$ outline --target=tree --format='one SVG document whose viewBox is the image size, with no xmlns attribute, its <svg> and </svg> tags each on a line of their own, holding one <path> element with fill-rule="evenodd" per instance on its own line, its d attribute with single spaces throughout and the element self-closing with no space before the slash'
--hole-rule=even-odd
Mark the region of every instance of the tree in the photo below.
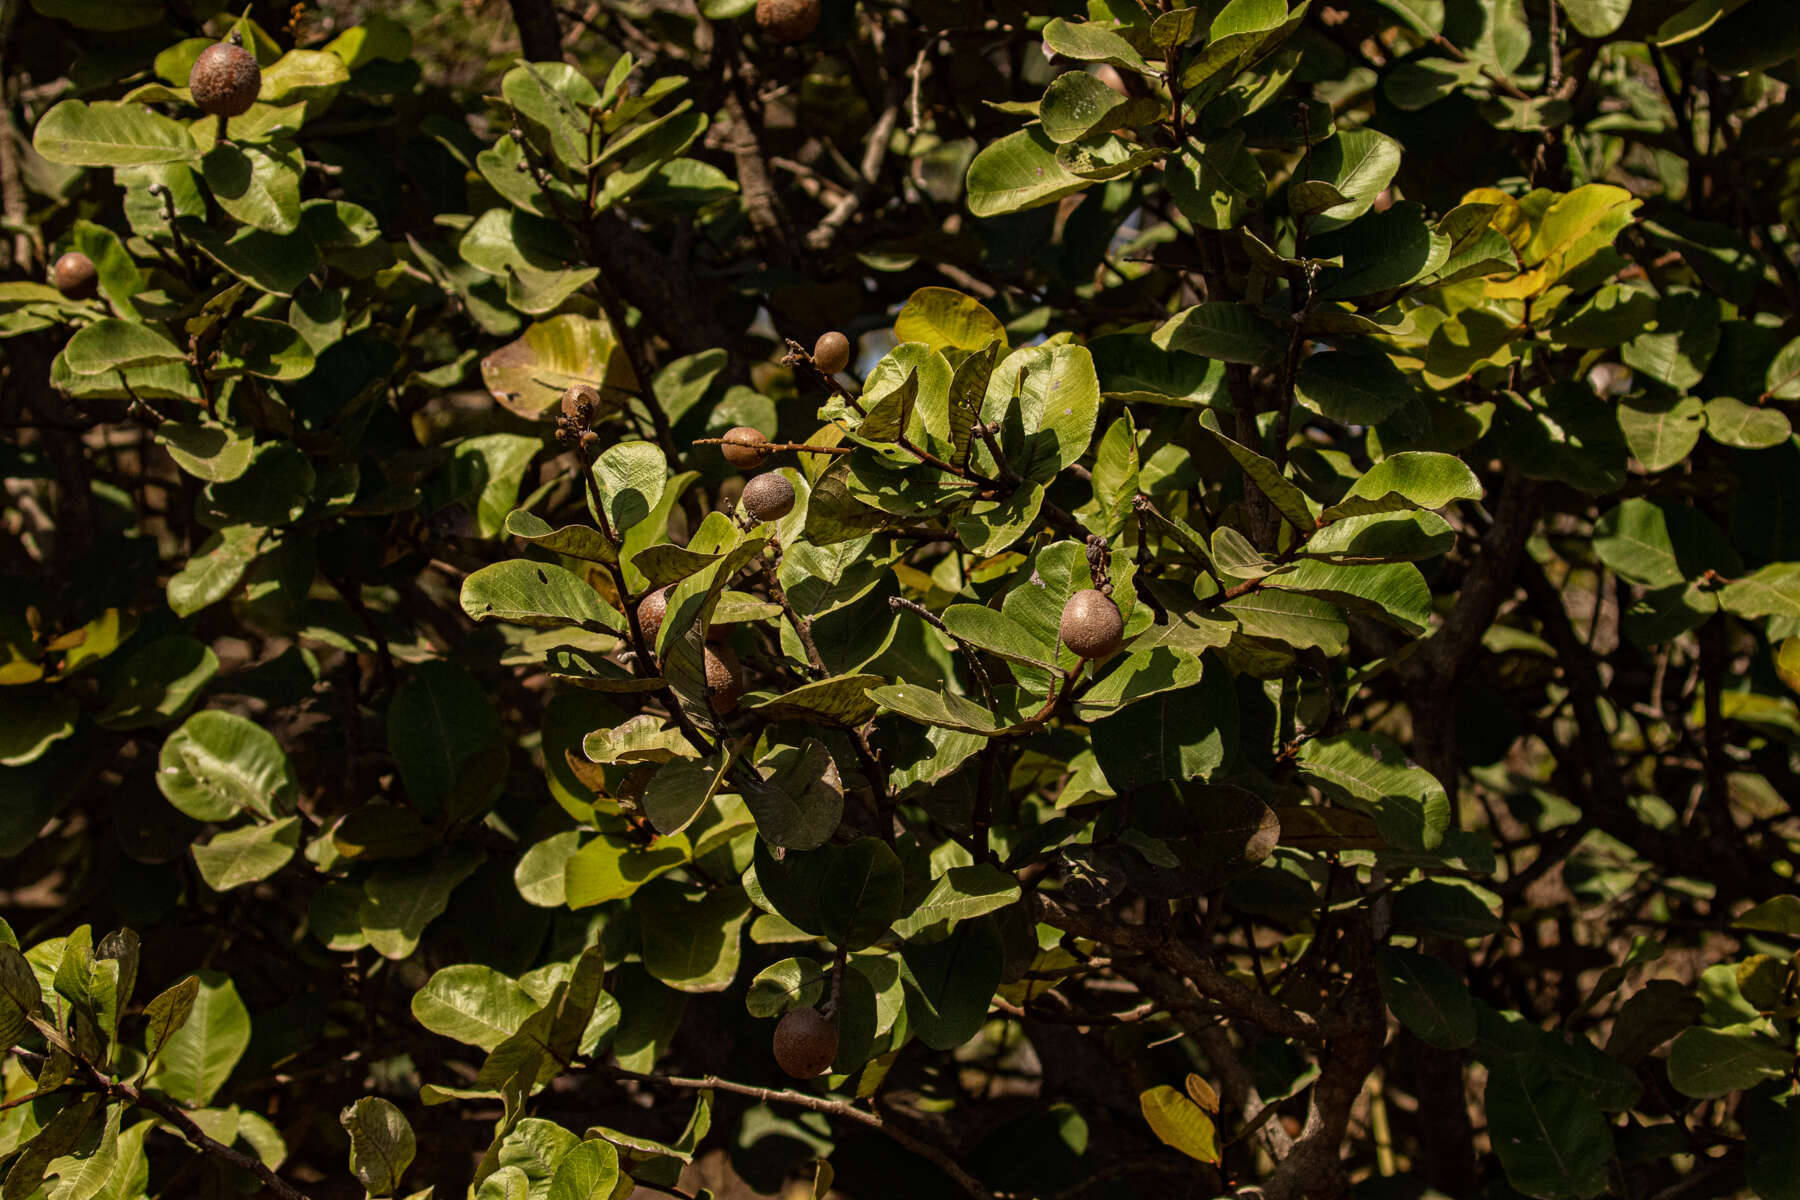
<svg viewBox="0 0 1800 1200">
<path fill-rule="evenodd" d="M 5 1200 L 245 1194 L 559 1199 L 811 1186 L 813 1195 L 1794 1197 L 1800 904 L 1794 884 L 1800 676 L 1800 382 L 1792 127 L 1800 10 L 1779 0 L 1393 0 L 1337 6 L 1266 0 L 946 0 L 359 6 L 13 0 L 0 5 L 1 421 L 9 431 L 0 569 L 1 1151 Z M 243 73 L 193 86 L 194 63 L 220 42 Z"/>
</svg>

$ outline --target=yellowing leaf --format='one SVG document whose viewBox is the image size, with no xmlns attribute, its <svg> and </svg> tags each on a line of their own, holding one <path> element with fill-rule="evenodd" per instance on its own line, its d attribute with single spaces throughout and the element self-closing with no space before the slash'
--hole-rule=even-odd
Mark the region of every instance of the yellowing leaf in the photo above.
<svg viewBox="0 0 1800 1200">
<path fill-rule="evenodd" d="M 1173 1087 L 1164 1085 L 1149 1089 L 1140 1094 L 1140 1107 L 1150 1128 L 1164 1143 L 1201 1162 L 1217 1164 L 1220 1160 L 1213 1121 L 1201 1107 Z"/>
<path fill-rule="evenodd" d="M 1190 1073 L 1186 1078 L 1185 1084 L 1188 1095 L 1206 1112 L 1215 1114 L 1219 1111 L 1220 1099 L 1216 1089 L 1198 1074 Z"/>
</svg>

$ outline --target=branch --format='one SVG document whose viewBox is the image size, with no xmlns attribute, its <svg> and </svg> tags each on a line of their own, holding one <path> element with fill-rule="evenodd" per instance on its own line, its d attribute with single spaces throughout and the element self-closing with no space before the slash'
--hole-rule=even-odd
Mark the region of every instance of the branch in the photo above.
<svg viewBox="0 0 1800 1200">
<path fill-rule="evenodd" d="M 176 1129 L 184 1138 L 201 1151 L 257 1176 L 269 1192 L 283 1200 L 310 1200 L 306 1195 L 289 1185 L 264 1163 L 210 1137 L 181 1109 L 172 1102 L 156 1094 L 142 1091 L 130 1084 L 113 1080 L 92 1063 L 73 1052 L 73 1048 L 50 1025 L 38 1024 L 39 1030 L 72 1057 L 91 1090 L 101 1093 L 109 1100 L 118 1100 L 154 1113 Z M 16 1055 L 24 1052 L 15 1047 L 11 1051 Z"/>
<path fill-rule="evenodd" d="M 1268 1032 L 1316 1046 L 1342 1030 L 1341 1024 L 1327 1017 L 1317 1017 L 1294 1009 L 1226 975 L 1210 958 L 1178 939 L 1168 937 L 1145 926 L 1125 924 L 1104 916 L 1079 913 L 1040 892 L 1031 896 L 1037 920 L 1073 934 L 1109 945 L 1144 951 L 1191 981 L 1203 996 L 1217 1003 L 1227 1014 L 1250 1021 Z"/>
<path fill-rule="evenodd" d="M 1454 609 L 1437 632 L 1422 645 L 1413 672 L 1416 677 L 1432 679 L 1435 687 L 1448 686 L 1467 669 L 1502 602 L 1513 594 L 1526 541 L 1536 524 L 1541 484 L 1516 475 L 1507 480 L 1492 521 L 1481 542 L 1480 553 L 1466 574 Z"/>
<path fill-rule="evenodd" d="M 519 31 L 522 55 L 526 60 L 536 62 L 563 61 L 562 30 L 553 0 L 510 0 L 513 16 Z"/>
<path fill-rule="evenodd" d="M 858 1123 L 881 1133 L 906 1149 L 932 1163 L 962 1187 L 965 1192 L 976 1200 L 993 1200 L 993 1195 L 986 1187 L 960 1167 L 950 1155 L 896 1126 L 879 1114 L 843 1101 L 832 1100 L 792 1089 L 771 1089 L 725 1080 L 715 1075 L 687 1077 L 640 1073 L 602 1064 L 595 1064 L 616 1077 L 653 1085 L 689 1090 L 715 1090 L 743 1096 L 763 1102 L 787 1104 Z"/>
</svg>

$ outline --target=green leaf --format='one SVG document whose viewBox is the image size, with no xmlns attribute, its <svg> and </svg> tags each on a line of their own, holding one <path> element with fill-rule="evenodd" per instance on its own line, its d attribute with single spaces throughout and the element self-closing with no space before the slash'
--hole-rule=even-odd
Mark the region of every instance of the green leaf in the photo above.
<svg viewBox="0 0 1800 1200">
<path fill-rule="evenodd" d="M 144 1012 L 146 1020 L 145 1045 L 148 1061 L 153 1065 L 171 1037 L 185 1025 L 192 1013 L 201 990 L 201 983 L 198 977 L 190 975 L 152 999 L 146 1006 Z"/>
<path fill-rule="evenodd" d="M 1796 338 L 1784 344 L 1769 365 L 1765 375 L 1766 394 L 1768 399 L 1787 400 L 1800 399 L 1800 338 Z"/>
<path fill-rule="evenodd" d="M 1562 0 L 1562 7 L 1571 24 L 1582 36 L 1595 39 L 1608 37 L 1618 30 L 1631 8 L 1632 0 Z"/>
<path fill-rule="evenodd" d="M 569 830 L 551 836 L 536 843 L 522 855 L 514 871 L 514 881 L 521 897 L 528 903 L 538 907 L 561 908 L 567 902 L 566 875 L 568 861 L 579 847 L 580 831 Z"/>
<path fill-rule="evenodd" d="M 515 1033 L 540 1006 L 515 980 L 490 967 L 474 964 L 461 964 L 438 969 L 411 1000 L 412 1015 L 427 1029 L 442 1036 L 490 1051 Z"/>
<path fill-rule="evenodd" d="M 641 803 L 645 817 L 657 832 L 664 835 L 680 833 L 699 815 L 726 781 L 718 760 L 678 760 L 660 766 L 645 791 Z"/>
<path fill-rule="evenodd" d="M 1325 509 L 1319 520 L 1329 522 L 1344 518 L 1415 509 L 1442 509 L 1456 500 L 1479 500 L 1484 492 L 1472 470 L 1456 456 L 1441 453 L 1409 451 L 1392 455 L 1377 463 L 1353 484 L 1343 500 Z"/>
<path fill-rule="evenodd" d="M 954 926 L 958 922 L 982 916 L 1016 903 L 1021 893 L 1016 878 L 991 863 L 980 863 L 969 866 L 951 868 L 938 879 L 929 893 L 892 925 L 893 933 L 903 940 Z"/>
<path fill-rule="evenodd" d="M 1727 610 L 1749 620 L 1767 616 L 1800 617 L 1800 563 L 1777 563 L 1765 566 L 1750 574 L 1733 580 L 1718 592 L 1718 603 Z"/>
<path fill-rule="evenodd" d="M 690 994 L 723 991 L 735 977 L 739 963 L 742 925 L 751 910 L 748 898 L 734 889 L 692 897 L 673 891 L 647 890 L 635 905 L 643 931 L 643 966 L 652 976 L 673 989 Z"/>
<path fill-rule="evenodd" d="M 164 1041 L 161 1053 L 151 1069 L 148 1082 L 175 1098 L 202 1107 L 209 1105 L 247 1048 L 251 1031 L 251 1019 L 230 978 L 219 972 L 201 971 L 195 977 L 198 989 L 187 1017 Z"/>
<path fill-rule="evenodd" d="M 37 697 L 16 697 L 0 694 L 0 767 L 23 767 L 40 759 L 57 742 L 75 733 L 81 712 L 79 704 L 73 696 Z"/>
<path fill-rule="evenodd" d="M 668 468 L 662 452 L 653 442 L 620 442 L 604 451 L 594 465 L 594 474 L 602 494 L 605 512 L 614 534 L 621 535 L 645 520 L 657 507 L 667 483 Z"/>
<path fill-rule="evenodd" d="M 1685 582 L 1688 576 L 1679 563 L 1670 533 L 1667 512 L 1655 502 L 1634 496 L 1603 515 L 1595 526 L 1594 551 L 1605 565 L 1629 581 L 1653 588 L 1676 586 Z"/>
<path fill-rule="evenodd" d="M 1056 145 L 1039 125 L 1015 132 L 988 145 L 971 162 L 967 177 L 968 207 L 976 217 L 992 217 L 1047 205 L 1089 186 L 1089 181 L 1067 171 L 1057 159 Z"/>
<path fill-rule="evenodd" d="M 301 215 L 301 188 L 302 160 L 299 148 L 291 143 L 252 145 L 229 141 L 215 144 L 201 160 L 202 175 L 214 198 L 226 213 L 240 222 L 276 234 L 289 234 L 298 227 Z"/>
<path fill-rule="evenodd" d="M 831 850 L 829 865 L 823 875 L 818 899 L 820 932 L 838 948 L 859 950 L 877 941 L 900 914 L 903 896 L 902 866 L 893 851 L 879 838 L 865 837 Z"/>
<path fill-rule="evenodd" d="M 1429 850 L 1439 844 L 1449 823 L 1449 801 L 1441 784 L 1424 769 L 1407 765 L 1404 753 L 1392 739 L 1376 734 L 1353 732 L 1308 741 L 1298 753 L 1301 775 L 1325 791 L 1334 801 L 1373 816 L 1385 840 L 1402 849 Z"/>
<path fill-rule="evenodd" d="M 232 275 L 264 291 L 291 297 L 309 278 L 320 264 L 319 248 L 304 219 L 299 229 L 287 234 L 277 234 L 251 227 L 231 232 L 215 229 L 196 219 L 181 217 L 177 222 L 181 234 Z"/>
<path fill-rule="evenodd" d="M 988 916 L 960 922 L 945 940 L 922 945 L 909 944 L 901 950 L 901 978 L 905 993 L 905 1011 L 912 1030 L 921 1042 L 935 1050 L 953 1050 L 975 1036 L 985 1022 L 991 1000 L 1000 983 L 1005 957 L 1004 941 L 996 917 Z"/>
<path fill-rule="evenodd" d="M 1746 1097 L 1738 1112 L 1745 1129 L 1745 1178 L 1759 1200 L 1800 1200 L 1800 1105 L 1793 1096 L 1769 1097 L 1760 1092 Z"/>
<path fill-rule="evenodd" d="M 1796 1060 L 1792 1048 L 1784 1048 L 1745 1028 L 1717 1029 L 1696 1026 L 1683 1031 L 1672 1044 L 1667 1063 L 1670 1084 L 1682 1094 L 1700 1099 L 1710 1099 L 1750 1088 L 1765 1080 L 1782 1077 L 1792 1069 Z"/>
<path fill-rule="evenodd" d="M 852 674 L 836 676 L 803 684 L 789 692 L 749 706 L 749 711 L 761 713 L 773 720 L 812 721 L 852 728 L 863 724 L 876 712 L 876 703 L 868 694 L 870 689 L 882 685 L 885 678 L 876 675 Z"/>
<path fill-rule="evenodd" d="M 1134 98 L 1117 91 L 1092 74 L 1078 70 L 1063 73 L 1054 79 L 1044 94 L 1039 112 L 1045 133 L 1059 145 L 1077 142 L 1094 134 L 1121 127 L 1134 126 L 1154 120 L 1163 115 L 1165 106 L 1150 97 Z"/>
<path fill-rule="evenodd" d="M 1761 902 L 1746 911 L 1732 922 L 1733 928 L 1800 936 L 1800 897 L 1789 894 L 1782 894 Z"/>
<path fill-rule="evenodd" d="M 1183 352 L 1204 358 L 1255 365 L 1266 365 L 1279 361 L 1288 349 L 1289 339 L 1279 328 L 1253 311 L 1248 305 L 1229 301 L 1209 301 L 1183 310 L 1160 326 L 1151 337 L 1158 349 Z"/>
<path fill-rule="evenodd" d="M 1091 728 L 1099 769 L 1114 792 L 1122 795 L 1132 789 L 1168 780 L 1208 778 L 1223 765 L 1236 743 L 1236 709 L 1227 672 L 1204 673 L 1198 685 L 1153 696 L 1096 721 Z"/>
<path fill-rule="evenodd" d="M 1045 24 L 1042 35 L 1046 49 L 1063 57 L 1086 62 L 1104 62 L 1118 68 L 1153 76 L 1155 72 L 1132 45 L 1119 35 L 1098 22 L 1073 23 L 1058 17 Z"/>
<path fill-rule="evenodd" d="M 592 525 L 572 525 L 554 529 L 535 514 L 522 510 L 515 510 L 506 517 L 503 528 L 506 534 L 523 540 L 553 553 L 604 564 L 618 561 L 618 548 L 608 541 Z"/>
<path fill-rule="evenodd" d="M 1721 396 L 1705 402 L 1705 426 L 1707 434 L 1720 444 L 1743 449 L 1768 449 L 1787 442 L 1794 431 L 1787 415 L 1780 410 L 1748 404 L 1730 396 Z"/>
<path fill-rule="evenodd" d="M 745 999 L 747 1011 L 754 1017 L 764 1018 L 775 1017 L 797 1008 L 816 1006 L 823 997 L 830 977 L 827 968 L 812 959 L 786 958 L 759 972 L 748 989 Z"/>
<path fill-rule="evenodd" d="M 784 746 L 774 761 L 776 768 L 770 775 L 744 780 L 739 790 L 762 838 L 771 844 L 795 850 L 809 850 L 823 844 L 838 829 L 845 803 L 841 790 L 827 779 L 827 773 L 836 774 L 830 752 L 817 739 L 807 738 L 798 747 Z"/>
<path fill-rule="evenodd" d="M 1305 592 L 1331 600 L 1347 608 L 1358 609 L 1415 637 L 1424 634 L 1429 629 L 1432 598 L 1430 588 L 1419 569 L 1408 562 L 1352 566 L 1308 557 L 1295 564 L 1292 570 L 1272 575 L 1266 584 L 1277 589 Z"/>
<path fill-rule="evenodd" d="M 1311 150 L 1302 163 L 1305 179 L 1321 181 L 1330 185 L 1345 199 L 1318 212 L 1306 225 L 1310 232 L 1321 233 L 1343 226 L 1367 213 L 1380 193 L 1391 183 L 1401 164 L 1401 148 L 1398 142 L 1372 129 L 1344 129 Z"/>
<path fill-rule="evenodd" d="M 1619 424 L 1632 453 L 1649 472 L 1661 471 L 1684 461 L 1697 443 L 1705 423 L 1703 401 L 1697 397 L 1665 395 L 1657 397 L 1626 398 L 1618 407 Z"/>
<path fill-rule="evenodd" d="M 293 813 L 299 787 L 291 762 L 274 737 L 244 717 L 221 711 L 194 713 L 163 743 L 157 775 L 158 786 L 170 803 L 198 821 L 223 821 L 246 809 L 268 821 Z"/>
<path fill-rule="evenodd" d="M 1485 1097 L 1494 1148 L 1513 1188 L 1542 1200 L 1587 1200 L 1606 1191 L 1614 1154 L 1612 1131 L 1600 1109 L 1576 1086 L 1550 1077 L 1542 1064 L 1520 1062 L 1497 1065 L 1490 1072 Z"/>
<path fill-rule="evenodd" d="M 211 534 L 198 550 L 170 580 L 168 586 L 168 603 L 177 616 L 190 616 L 221 600 L 235 589 L 260 552 L 264 530 L 248 524 L 232 524 Z"/>
<path fill-rule="evenodd" d="M 475 620 L 497 620 L 544 629 L 572 625 L 592 630 L 622 633 L 626 630 L 622 616 L 602 602 L 597 592 L 578 576 L 563 567 L 519 558 L 483 567 L 465 578 L 461 591 L 462 610 Z"/>
<path fill-rule="evenodd" d="M 1328 417 L 1347 424 L 1369 425 L 1381 422 L 1405 406 L 1416 394 L 1410 382 L 1385 354 L 1356 353 L 1347 351 L 1325 351 L 1303 359 L 1295 379 L 1295 397 L 1303 404 Z"/>
<path fill-rule="evenodd" d="M 460 667 L 445 661 L 421 662 L 410 678 L 396 690 L 387 710 L 386 727 L 388 746 L 411 803 L 427 816 L 437 813 L 451 796 L 471 759 L 500 743 L 500 726 L 489 695 L 471 675 Z"/>
<path fill-rule="evenodd" d="M 184 362 L 186 353 L 156 327 L 108 317 L 90 323 L 77 331 L 64 348 L 63 357 L 70 370 L 79 375 L 93 375 L 109 371 L 154 364 Z"/>
<path fill-rule="evenodd" d="M 1200 144 L 1189 142 L 1188 153 L 1170 159 L 1165 170 L 1165 184 L 1181 213 L 1198 228 L 1223 231 L 1240 227 L 1249 215 L 1262 208 L 1269 183 L 1258 160 L 1244 144 L 1243 134 L 1235 133 Z"/>
<path fill-rule="evenodd" d="M 567 1153 L 557 1165 L 547 1193 L 547 1200 L 610 1200 L 620 1183 L 619 1150 L 605 1140 L 590 1139 L 582 1142 Z"/>
<path fill-rule="evenodd" d="M 50 162 L 89 167 L 121 167 L 191 160 L 198 152 L 185 126 L 139 105 L 129 103 L 62 100 L 43 116 L 32 134 L 35 151 Z"/>
<path fill-rule="evenodd" d="M 229 427 L 198 419 L 190 422 L 164 421 L 157 425 L 154 438 L 167 449 L 178 465 L 189 474 L 209 482 L 225 482 L 238 478 L 249 467 L 255 447 L 254 441 Z"/>
<path fill-rule="evenodd" d="M 918 289 L 908 299 L 895 318 L 894 335 L 899 342 L 923 344 L 933 350 L 958 349 L 981 350 L 997 342 L 1003 349 L 1007 344 L 1006 331 L 999 319 L 976 299 L 952 289 L 932 286 Z"/>
<path fill-rule="evenodd" d="M 1210 1116 L 1185 1094 L 1170 1086 L 1160 1085 L 1139 1093 L 1140 1108 L 1153 1133 L 1165 1144 L 1198 1161 L 1213 1164 L 1219 1163 L 1220 1157 L 1215 1126 Z"/>
<path fill-rule="evenodd" d="M 574 910 L 629 896 L 652 879 L 688 861 L 691 856 L 687 839 L 681 835 L 660 839 L 646 847 L 615 836 L 602 835 L 582 846 L 565 864 L 566 905 Z"/>
<path fill-rule="evenodd" d="M 371 946 L 386 958 L 398 960 L 412 956 L 426 927 L 444 911 L 455 888 L 486 861 L 484 853 L 465 844 L 447 847 L 426 858 L 378 864 L 363 883 L 364 898 L 358 912 L 358 920 Z"/>
<path fill-rule="evenodd" d="M 551 151 L 558 162 L 571 171 L 585 171 L 589 158 L 587 132 L 589 107 L 598 104 L 601 98 L 591 83 L 576 67 L 560 62 L 526 63 L 505 73 L 500 90 L 537 145 Z"/>
<path fill-rule="evenodd" d="M 1459 974 L 1448 964 L 1415 952 L 1389 946 L 1376 951 L 1375 972 L 1385 1001 L 1399 1021 L 1428 1044 L 1443 1049 L 1460 1049 L 1473 1043 L 1478 1029 L 1474 999 Z"/>
<path fill-rule="evenodd" d="M 1318 524 L 1305 494 L 1283 474 L 1273 461 L 1217 431 L 1203 425 L 1218 443 L 1223 446 L 1244 472 L 1250 482 L 1266 496 L 1282 516 L 1298 531 L 1309 532 Z"/>
<path fill-rule="evenodd" d="M 404 1114 L 391 1102 L 379 1097 L 364 1097 L 342 1111 L 338 1120 L 350 1137 L 349 1161 L 352 1172 L 372 1195 L 385 1196 L 394 1193 L 416 1154 L 415 1135 Z"/>
<path fill-rule="evenodd" d="M 254 825 L 217 834 L 209 842 L 193 845 L 193 856 L 202 878 L 218 893 L 268 878 L 288 862 L 298 848 L 302 832 L 299 817 L 288 817 L 265 825 Z"/>
<path fill-rule="evenodd" d="M 15 945 L 0 943 L 0 1038 L 10 1047 L 20 1039 L 30 1027 L 30 1018 L 36 1014 L 42 995 L 39 981 L 30 964 Z"/>
</svg>

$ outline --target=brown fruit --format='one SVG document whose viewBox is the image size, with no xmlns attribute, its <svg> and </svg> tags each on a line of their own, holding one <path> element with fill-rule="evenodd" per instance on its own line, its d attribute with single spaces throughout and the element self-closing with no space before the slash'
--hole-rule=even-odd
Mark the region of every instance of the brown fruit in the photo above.
<svg viewBox="0 0 1800 1200">
<path fill-rule="evenodd" d="M 846 369 L 850 362 L 851 347 L 847 337 L 839 331 L 831 331 L 822 335 L 816 343 L 812 355 L 815 366 L 826 375 L 834 376 Z"/>
<path fill-rule="evenodd" d="M 561 411 L 563 415 L 585 427 L 590 424 L 599 411 L 600 405 L 600 393 L 594 388 L 585 384 L 573 384 L 564 392 L 561 402 Z"/>
<path fill-rule="evenodd" d="M 800 1008 L 787 1013 L 778 1023 L 773 1038 L 773 1055 L 784 1072 L 797 1079 L 810 1079 L 827 1072 L 836 1056 L 840 1039 L 834 1021 L 812 1008 Z"/>
<path fill-rule="evenodd" d="M 1061 618 L 1059 631 L 1062 643 L 1084 659 L 1104 658 L 1117 651 L 1123 643 L 1124 623 L 1118 608 L 1109 597 L 1094 589 L 1084 589 L 1071 596 L 1066 604 Z"/>
<path fill-rule="evenodd" d="M 237 116 L 248 110 L 257 99 L 261 81 L 261 70 L 253 54 L 241 46 L 228 42 L 219 42 L 205 49 L 197 58 L 191 70 L 188 85 L 195 104 L 209 114 L 227 117 Z"/>
<path fill-rule="evenodd" d="M 755 18 L 759 27 L 765 32 L 781 40 L 792 42 L 803 40 L 812 34 L 820 20 L 820 0 L 757 0 Z"/>
<path fill-rule="evenodd" d="M 746 511 L 758 522 L 776 521 L 788 515 L 793 509 L 795 501 L 795 491 L 791 483 L 779 473 L 769 472 L 755 477 L 748 481 L 741 496 L 741 502 Z"/>
<path fill-rule="evenodd" d="M 722 715 L 735 711 L 743 690 L 743 670 L 737 656 L 728 646 L 721 645 L 706 650 L 704 656 L 705 685 L 708 697 L 715 711 Z"/>
<path fill-rule="evenodd" d="M 762 448 L 768 441 L 761 432 L 753 428 L 740 426 L 728 430 L 722 437 L 721 452 L 729 464 L 742 470 L 753 470 L 762 466 L 771 452 Z"/>
<path fill-rule="evenodd" d="M 651 652 L 654 653 L 657 633 L 666 615 L 668 597 L 672 587 L 666 586 L 649 593 L 640 600 L 637 610 L 637 616 L 640 628 Z"/>
<path fill-rule="evenodd" d="M 89 299 L 97 294 L 97 269 L 89 257 L 79 251 L 70 251 L 59 257 L 53 268 L 54 286 L 66 297 L 73 299 Z"/>
</svg>

